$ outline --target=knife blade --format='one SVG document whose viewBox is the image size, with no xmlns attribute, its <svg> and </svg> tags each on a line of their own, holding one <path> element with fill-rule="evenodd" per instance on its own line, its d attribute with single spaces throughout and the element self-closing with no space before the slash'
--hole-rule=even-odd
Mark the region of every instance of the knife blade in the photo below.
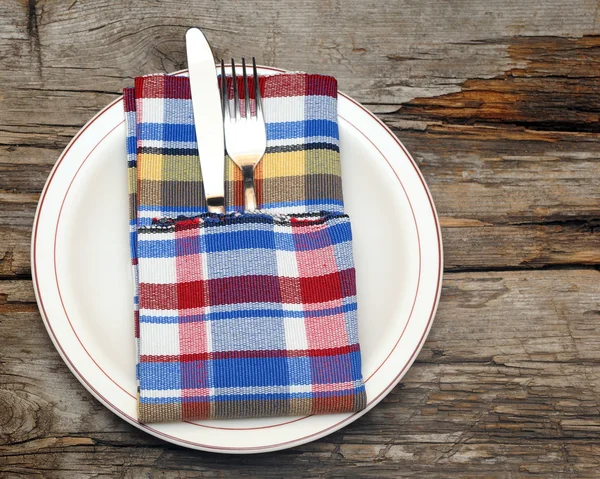
<svg viewBox="0 0 600 479">
<path fill-rule="evenodd" d="M 208 211 L 215 213 L 225 213 L 224 194 L 224 173 L 225 165 L 223 121 L 220 91 L 213 54 L 209 44 L 203 33 L 197 28 L 190 28 L 186 33 L 186 46 L 193 113 L 205 195 Z"/>
</svg>

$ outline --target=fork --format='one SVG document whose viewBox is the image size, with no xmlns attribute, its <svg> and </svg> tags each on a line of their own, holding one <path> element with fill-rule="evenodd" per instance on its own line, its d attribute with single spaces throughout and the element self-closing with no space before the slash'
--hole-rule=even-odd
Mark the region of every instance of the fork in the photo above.
<svg viewBox="0 0 600 479">
<path fill-rule="evenodd" d="M 246 211 L 253 211 L 257 209 L 257 203 L 255 190 L 254 173 L 255 168 L 266 152 L 266 128 L 263 114 L 262 103 L 255 59 L 253 56 L 252 62 L 255 108 L 252 112 L 245 58 L 242 58 L 242 70 L 244 102 L 244 113 L 242 117 L 241 100 L 238 95 L 237 79 L 234 60 L 231 58 L 231 69 L 232 75 L 234 112 L 230 111 L 229 91 L 225 74 L 225 63 L 221 60 L 221 91 L 226 150 L 232 160 L 242 170 L 244 193 L 244 205 Z"/>
</svg>

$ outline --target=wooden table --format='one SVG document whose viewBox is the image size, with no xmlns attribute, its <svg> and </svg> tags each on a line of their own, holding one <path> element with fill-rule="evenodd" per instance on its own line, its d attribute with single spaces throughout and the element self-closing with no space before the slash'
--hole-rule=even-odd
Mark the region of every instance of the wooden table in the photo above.
<svg viewBox="0 0 600 479">
<path fill-rule="evenodd" d="M 0 477 L 304 477 L 433 478 L 600 477 L 600 124 L 600 2 L 592 0 L 496 0 L 280 1 L 232 1 L 2 0 L 0 7 Z M 41 322 L 32 289 L 29 256 L 31 227 L 40 191 L 59 153 L 83 124 L 141 74 L 178 70 L 185 66 L 184 33 L 189 26 L 203 27 L 219 58 L 255 55 L 262 64 L 336 75 L 341 89 L 377 112 L 414 155 L 431 189 L 443 224 L 446 274 L 440 307 L 431 334 L 411 371 L 383 402 L 355 423 L 321 440 L 291 450 L 255 456 L 225 456 L 182 449 L 146 435 L 113 415 L 89 394 L 62 363 Z"/>
</svg>

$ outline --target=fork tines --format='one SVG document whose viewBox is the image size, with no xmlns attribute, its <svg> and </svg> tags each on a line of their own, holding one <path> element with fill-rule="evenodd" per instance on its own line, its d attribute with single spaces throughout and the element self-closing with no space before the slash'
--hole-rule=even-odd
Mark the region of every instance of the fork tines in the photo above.
<svg viewBox="0 0 600 479">
<path fill-rule="evenodd" d="M 225 142 L 227 154 L 236 165 L 241 169 L 243 180 L 245 211 L 253 211 L 257 209 L 257 201 L 254 182 L 254 170 L 265 153 L 267 141 L 266 134 L 266 126 L 263 114 L 259 83 L 255 59 L 253 57 L 253 84 L 255 109 L 253 113 L 251 106 L 251 100 L 249 92 L 248 78 L 245 58 L 242 62 L 242 84 L 244 107 L 243 117 L 240 107 L 241 100 L 238 94 L 238 79 L 233 58 L 231 65 L 234 112 L 230 112 L 229 89 L 226 78 L 224 62 L 221 62 L 221 87 Z"/>
<path fill-rule="evenodd" d="M 252 56 L 252 67 L 253 89 L 255 109 L 253 114 L 251 106 L 252 100 L 249 94 L 248 78 L 245 58 L 242 58 L 242 76 L 244 109 L 244 117 L 249 118 L 253 118 L 262 117 L 262 102 L 255 58 Z M 222 105 L 224 118 L 239 120 L 241 116 L 240 99 L 238 91 L 238 77 L 236 73 L 234 58 L 231 58 L 231 71 L 233 95 L 234 111 L 232 115 L 229 103 L 229 88 L 227 84 L 227 78 L 225 74 L 225 65 L 223 60 L 221 60 L 221 89 Z"/>
</svg>

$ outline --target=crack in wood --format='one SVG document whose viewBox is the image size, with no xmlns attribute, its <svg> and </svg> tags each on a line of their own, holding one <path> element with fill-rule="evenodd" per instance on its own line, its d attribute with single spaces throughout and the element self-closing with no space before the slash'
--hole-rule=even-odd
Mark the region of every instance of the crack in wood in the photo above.
<svg viewBox="0 0 600 479">
<path fill-rule="evenodd" d="M 72 93 L 82 93 L 103 94 L 107 94 L 117 96 L 121 96 L 123 92 L 118 92 L 103 90 L 79 89 L 53 88 L 27 87 L 20 87 L 14 89 L 17 91 L 46 92 Z"/>
<path fill-rule="evenodd" d="M 36 55 L 37 63 L 37 72 L 39 77 L 42 78 L 42 55 L 37 13 L 37 4 L 38 0 L 27 0 L 27 31 L 30 41 L 32 52 Z"/>
<path fill-rule="evenodd" d="M 460 273 L 503 272 L 521 272 L 525 270 L 562 271 L 581 271 L 585 270 L 600 271 L 600 264 L 562 263 L 564 264 L 529 264 L 525 262 L 519 265 L 511 266 L 503 266 L 493 267 L 489 266 L 475 267 L 471 266 L 469 267 L 453 266 L 444 270 L 444 274 L 449 273 Z"/>
<path fill-rule="evenodd" d="M 512 37 L 508 39 L 494 39 L 495 42 L 509 41 L 508 52 L 515 64 L 524 63 L 524 68 L 512 68 L 502 75 L 491 78 L 472 78 L 462 83 L 459 92 L 432 97 L 416 98 L 404 103 L 398 111 L 399 117 L 435 120 L 462 125 L 480 124 L 484 125 L 501 123 L 536 130 L 600 133 L 600 104 L 597 100 L 600 96 L 600 85 L 598 71 L 600 64 L 600 36 L 589 35 L 576 39 L 557 37 Z M 585 56 L 575 54 L 580 49 L 586 50 Z"/>
</svg>

